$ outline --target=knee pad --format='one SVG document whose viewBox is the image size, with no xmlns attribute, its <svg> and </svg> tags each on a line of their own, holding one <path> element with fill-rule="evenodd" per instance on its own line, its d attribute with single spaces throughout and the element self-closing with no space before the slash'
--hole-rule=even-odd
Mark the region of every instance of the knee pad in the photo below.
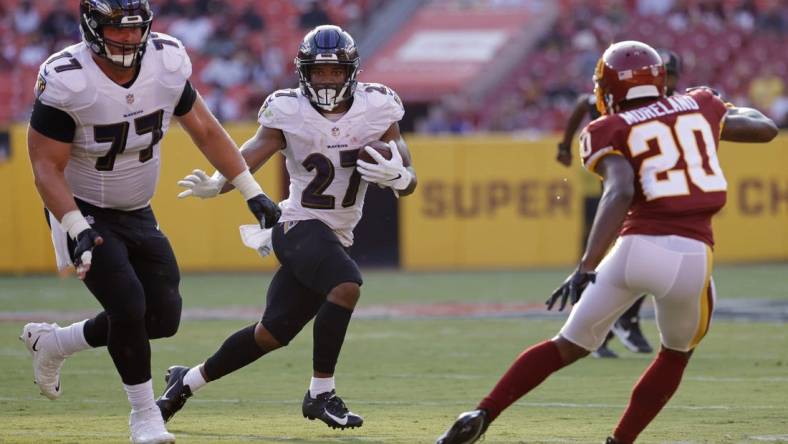
<svg viewBox="0 0 788 444">
<path fill-rule="evenodd" d="M 154 339 L 174 336 L 178 330 L 181 316 L 182 306 L 182 300 L 179 294 L 176 293 L 176 297 L 163 301 L 154 307 L 150 307 L 146 314 L 146 327 L 148 332 L 149 338 Z"/>
</svg>

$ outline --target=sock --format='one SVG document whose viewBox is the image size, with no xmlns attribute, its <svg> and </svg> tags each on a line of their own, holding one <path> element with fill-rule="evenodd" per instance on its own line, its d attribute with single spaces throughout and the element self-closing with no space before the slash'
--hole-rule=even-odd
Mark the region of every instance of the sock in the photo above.
<svg viewBox="0 0 788 444">
<path fill-rule="evenodd" d="M 495 387 L 481 402 L 477 408 L 487 410 L 490 422 L 494 420 L 504 410 L 528 392 L 540 384 L 551 374 L 564 366 L 563 362 L 558 349 L 554 342 L 549 340 L 533 346 L 522 353 L 515 361 L 499 381 Z"/>
<path fill-rule="evenodd" d="M 91 348 L 91 347 L 86 340 L 84 333 L 84 326 L 87 320 L 83 320 L 83 321 L 75 323 L 63 328 L 57 328 L 54 332 L 57 346 L 60 352 L 63 356 L 69 356 L 76 352 Z"/>
<path fill-rule="evenodd" d="M 320 394 L 324 393 L 329 392 L 335 389 L 335 381 L 333 376 L 326 378 L 318 378 L 312 377 L 310 383 L 309 391 L 312 398 L 316 398 Z"/>
<path fill-rule="evenodd" d="M 154 396 L 152 383 L 152 379 L 149 380 L 140 384 L 132 385 L 128 385 L 124 384 L 124 388 L 127 393 L 128 398 L 132 408 L 132 412 L 136 412 L 156 407 L 154 400 Z"/>
<path fill-rule="evenodd" d="M 207 359 L 203 365 L 203 369 L 208 381 L 213 381 L 220 378 L 253 362 L 263 356 L 266 352 L 259 347 L 255 339 L 254 334 L 256 323 L 238 331 L 226 339 L 220 348 L 212 356 Z"/>
<path fill-rule="evenodd" d="M 637 437 L 656 416 L 676 391 L 682 378 L 683 373 L 689 358 L 681 352 L 662 349 L 652 363 L 643 374 L 633 389 L 629 404 L 621 418 L 614 433 L 615 439 L 622 444 L 633 443 Z"/>
<path fill-rule="evenodd" d="M 183 384 L 189 386 L 192 393 L 194 393 L 203 386 L 207 383 L 201 372 L 200 368 L 202 365 L 197 366 L 193 367 L 184 375 Z"/>
<path fill-rule="evenodd" d="M 326 301 L 322 305 L 315 317 L 313 329 L 313 369 L 317 372 L 322 373 L 333 374 L 334 372 L 345 336 L 353 311 L 332 302 Z"/>
</svg>

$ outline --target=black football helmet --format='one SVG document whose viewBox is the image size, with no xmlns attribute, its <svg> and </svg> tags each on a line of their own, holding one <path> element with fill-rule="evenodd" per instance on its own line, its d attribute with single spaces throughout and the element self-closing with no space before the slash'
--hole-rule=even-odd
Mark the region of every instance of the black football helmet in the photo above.
<svg viewBox="0 0 788 444">
<path fill-rule="evenodd" d="M 305 36 L 299 48 L 298 54 L 294 61 L 299 75 L 301 91 L 314 105 L 326 111 L 331 111 L 340 103 L 353 97 L 357 83 L 356 77 L 359 70 L 359 59 L 358 51 L 353 38 L 340 27 L 332 25 L 323 25 L 315 28 Z M 345 67 L 347 71 L 346 81 L 342 84 L 312 84 L 310 76 L 310 68 L 317 64 L 337 64 Z"/>
<path fill-rule="evenodd" d="M 128 68 L 138 65 L 144 54 L 151 27 L 153 16 L 148 0 L 80 0 L 80 30 L 84 41 L 93 52 L 117 65 Z M 104 26 L 112 26 L 122 28 L 142 28 L 142 37 L 140 42 L 136 44 L 130 44 L 114 41 L 104 37 Z M 110 47 L 116 48 L 120 54 L 112 54 Z"/>
</svg>

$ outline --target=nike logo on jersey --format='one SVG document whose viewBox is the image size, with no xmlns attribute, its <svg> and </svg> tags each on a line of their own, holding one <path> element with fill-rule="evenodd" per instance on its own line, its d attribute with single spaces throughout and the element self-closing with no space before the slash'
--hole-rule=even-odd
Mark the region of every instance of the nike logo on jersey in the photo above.
<svg viewBox="0 0 788 444">
<path fill-rule="evenodd" d="M 333 415 L 329 412 L 326 409 L 325 413 L 328 417 L 337 423 L 341 425 L 347 425 L 348 419 L 347 415 L 343 418 L 339 418 Z"/>
<path fill-rule="evenodd" d="M 32 346 L 32 350 L 36 352 L 39 350 L 36 347 L 38 342 L 40 338 L 40 337 L 41 336 L 37 337 Z"/>
</svg>

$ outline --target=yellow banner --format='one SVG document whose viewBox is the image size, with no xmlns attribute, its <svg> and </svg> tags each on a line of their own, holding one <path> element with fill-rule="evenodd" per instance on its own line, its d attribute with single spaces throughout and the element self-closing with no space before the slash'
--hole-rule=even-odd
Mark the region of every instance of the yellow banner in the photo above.
<svg viewBox="0 0 788 444">
<path fill-rule="evenodd" d="M 181 190 L 175 183 L 195 168 L 200 168 L 210 173 L 214 170 L 179 125 L 173 125 L 162 142 L 162 172 L 152 205 L 161 229 L 170 239 L 181 269 L 187 271 L 271 270 L 278 264 L 272 256 L 262 260 L 256 252 L 243 246 L 239 233 L 239 225 L 256 223 L 241 195 L 234 191 L 213 199 L 204 200 L 192 198 L 179 200 L 175 197 Z M 0 194 L 0 206 L 3 210 L 0 225 L 0 273 L 42 272 L 55 270 L 54 256 L 48 228 L 44 218 L 43 204 L 35 188 L 26 146 L 26 126 L 19 125 L 11 128 L 12 156 L 9 162 L 0 163 L 0 178 L 6 192 Z M 255 176 L 269 195 L 277 197 L 281 196 L 281 158 L 277 155 Z M 255 125 L 228 125 L 227 130 L 239 145 L 253 135 L 256 130 Z"/>
<path fill-rule="evenodd" d="M 532 142 L 504 137 L 453 138 L 408 138 L 419 179 L 419 187 L 415 195 L 402 200 L 401 250 L 402 266 L 410 270 L 443 268 L 448 269 L 506 268 L 567 265 L 577 260 L 581 233 L 581 174 L 587 174 L 575 168 L 566 168 L 555 162 L 555 141 Z"/>
<path fill-rule="evenodd" d="M 400 255 L 402 268 L 410 270 L 441 269 L 491 269 L 572 265 L 579 256 L 582 232 L 584 181 L 588 174 L 576 164 L 567 169 L 555 162 L 555 140 L 521 140 L 509 137 L 431 138 L 408 136 L 419 178 L 418 192 L 400 201 Z M 162 176 L 152 204 L 161 227 L 171 240 L 182 271 L 262 270 L 275 268 L 275 258 L 262 259 L 241 244 L 237 226 L 254 222 L 241 197 L 235 192 L 211 200 L 178 199 L 176 182 L 194 168 L 213 170 L 182 129 L 175 125 L 163 140 Z M 715 260 L 726 262 L 788 260 L 788 145 L 788 135 L 782 134 L 770 145 L 723 144 L 720 155 L 729 190 L 727 206 L 715 219 Z M 55 270 L 51 241 L 27 156 L 25 126 L 12 127 L 12 158 L 0 166 L 0 178 L 5 190 L 0 196 L 0 273 L 42 272 Z M 281 197 L 281 158 L 276 157 L 256 176 L 268 194 Z M 253 124 L 227 127 L 236 142 L 242 143 L 256 131 Z"/>
</svg>

